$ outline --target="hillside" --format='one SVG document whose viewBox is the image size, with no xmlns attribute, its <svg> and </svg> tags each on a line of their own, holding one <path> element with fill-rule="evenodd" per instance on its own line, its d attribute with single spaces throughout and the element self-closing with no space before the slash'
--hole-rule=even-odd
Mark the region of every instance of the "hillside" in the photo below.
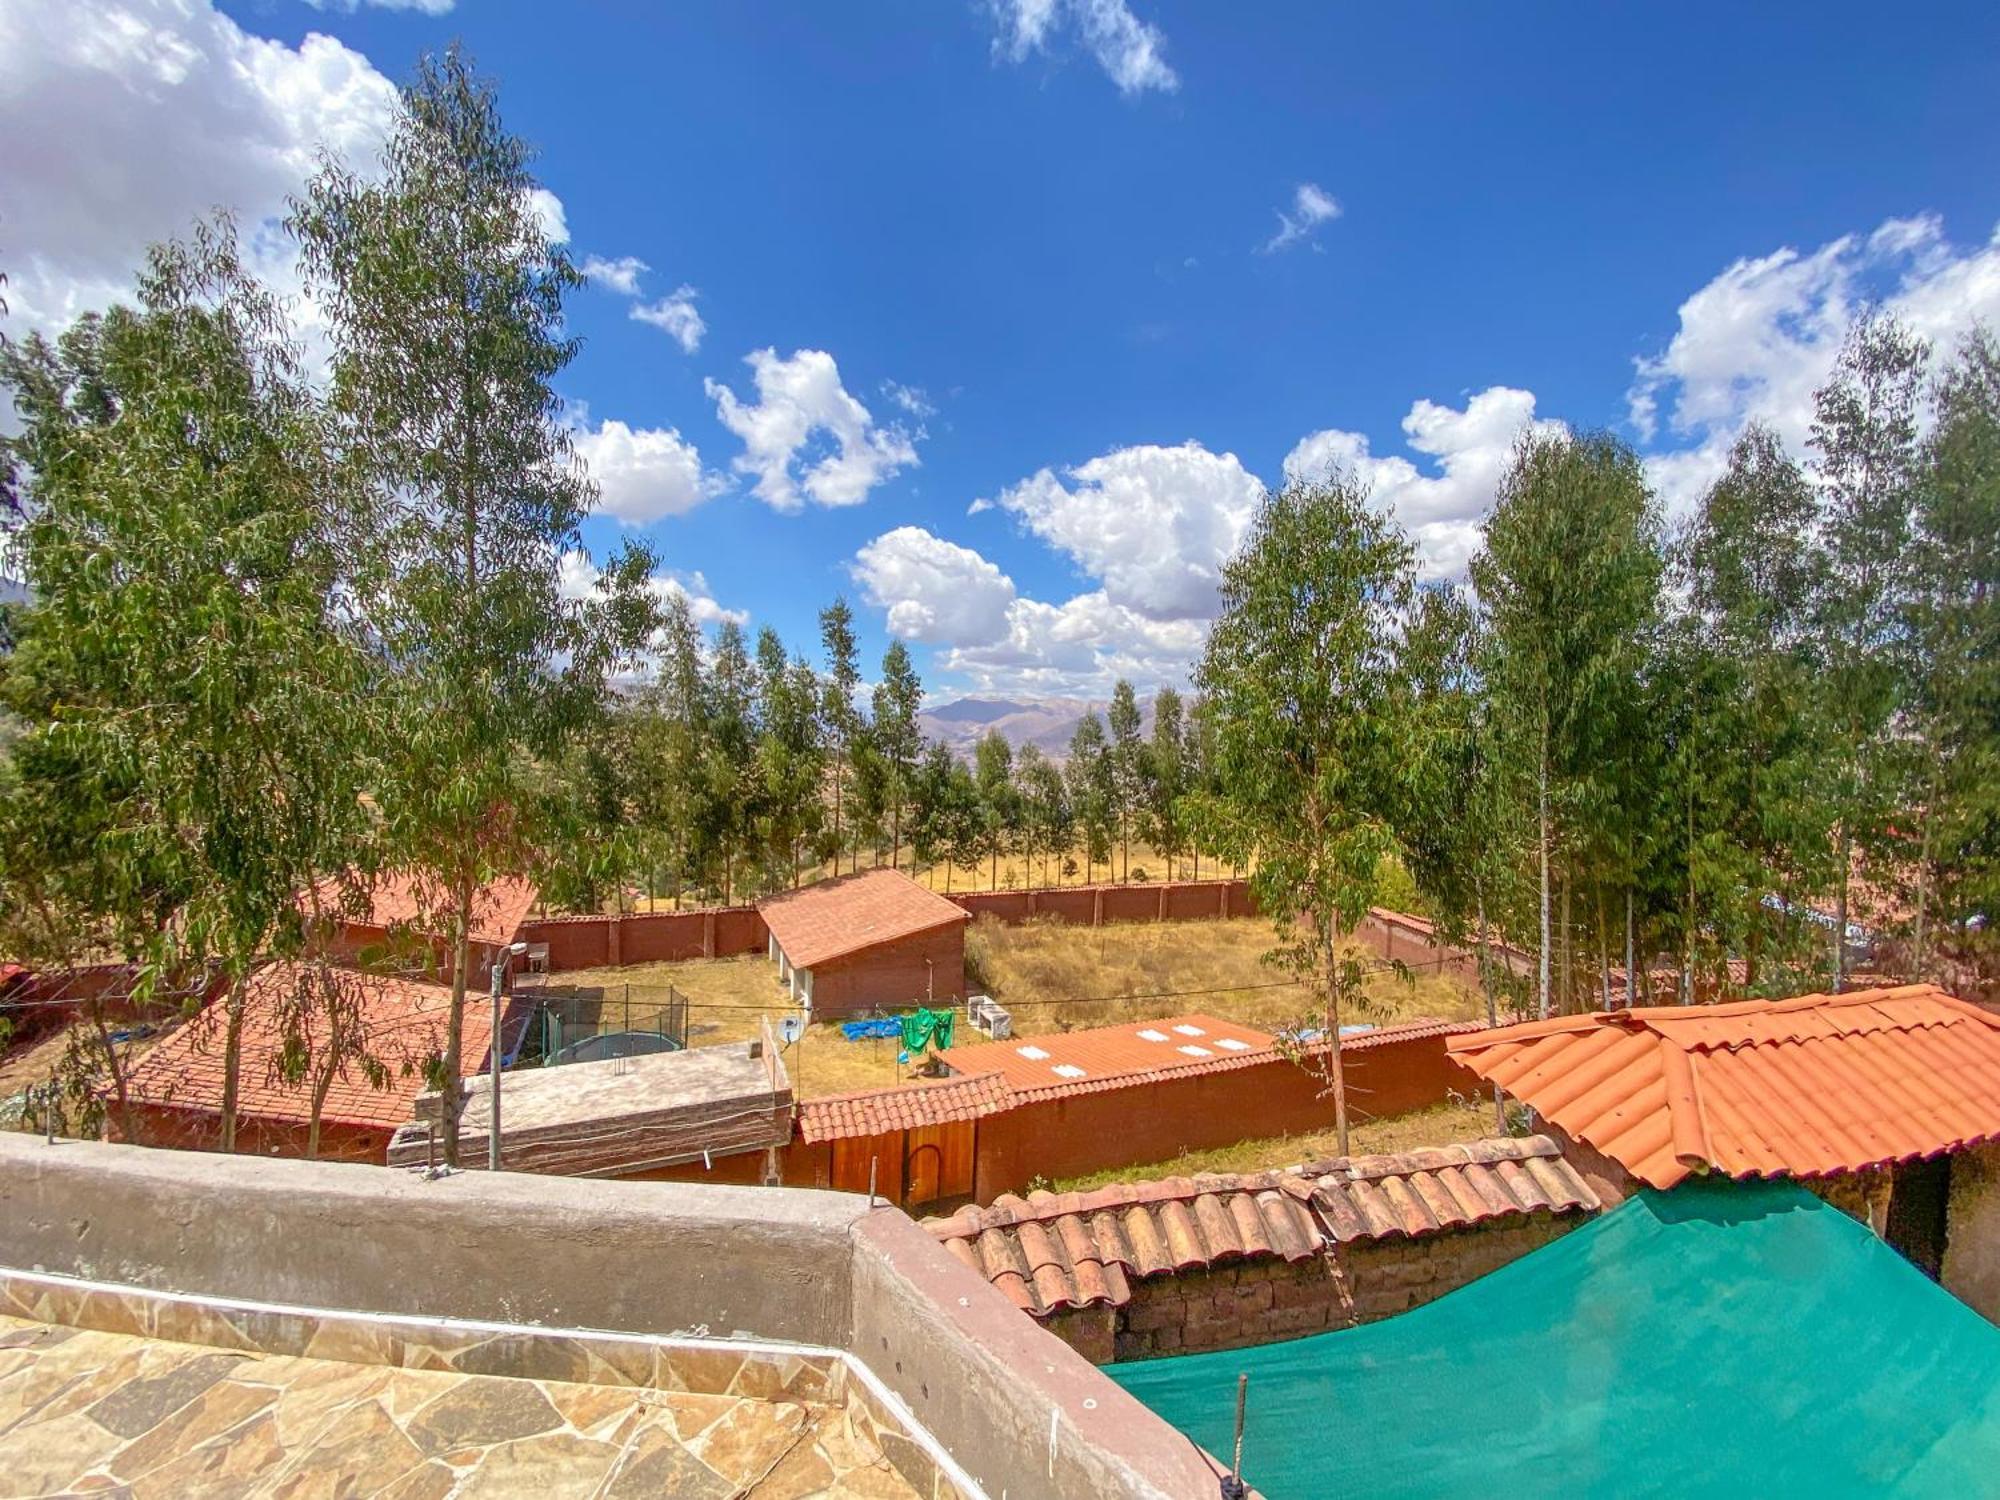
<svg viewBox="0 0 2000 1500">
<path fill-rule="evenodd" d="M 943 741 L 961 754 L 970 755 L 979 739 L 995 728 L 1017 749 L 1030 742 L 1052 757 L 1062 759 L 1081 716 L 1093 708 L 1102 716 L 1107 706 L 1106 701 L 1074 697 L 1002 699 L 968 697 L 926 708 L 918 717 L 924 736 Z M 1152 705 L 1149 697 L 1141 699 L 1142 733 L 1152 733 Z"/>
</svg>

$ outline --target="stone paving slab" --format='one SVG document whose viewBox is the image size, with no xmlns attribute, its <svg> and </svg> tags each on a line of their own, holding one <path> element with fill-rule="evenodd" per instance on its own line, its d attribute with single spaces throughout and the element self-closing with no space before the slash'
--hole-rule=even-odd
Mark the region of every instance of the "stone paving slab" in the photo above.
<svg viewBox="0 0 2000 1500">
<path fill-rule="evenodd" d="M 454 1500 L 458 1497 L 530 1497 L 534 1500 L 625 1500 L 625 1496 L 754 1497 L 767 1500 L 830 1494 L 892 1500 L 915 1494 L 843 1408 L 826 1404 L 391 1367 L 210 1348 L 0 1316 L 0 1498 L 113 1494 L 146 1500 L 264 1497 L 286 1500 L 380 1496 L 388 1500 Z"/>
</svg>

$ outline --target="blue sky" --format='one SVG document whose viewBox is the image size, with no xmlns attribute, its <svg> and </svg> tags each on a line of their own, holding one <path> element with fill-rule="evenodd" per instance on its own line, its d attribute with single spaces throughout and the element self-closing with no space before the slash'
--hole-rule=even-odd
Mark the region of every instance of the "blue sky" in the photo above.
<svg viewBox="0 0 2000 1500">
<path fill-rule="evenodd" d="M 1761 416 L 1801 443 L 1811 394 L 1861 298 L 1881 298 L 1944 343 L 1976 316 L 2000 323 L 2000 12 L 1973 6 L 1887 19 L 1863 6 L 1782 7 L 1214 6 L 1129 0 L 833 5 L 579 5 L 407 0 L 408 7 L 130 0 L 151 31 L 132 45 L 108 0 L 0 3 L 0 82 L 29 81 L 53 153 L 115 151 L 118 137 L 202 131 L 174 160 L 175 188 L 103 186 L 58 160 L 26 171 L 19 236 L 0 234 L 30 319 L 81 305 L 117 277 L 102 243 L 172 231 L 176 193 L 258 214 L 316 131 L 365 153 L 380 82 L 457 36 L 500 83 L 509 125 L 534 141 L 577 259 L 644 261 L 627 294 L 603 277 L 571 305 L 586 350 L 561 382 L 614 511 L 586 526 L 599 554 L 624 531 L 650 540 L 682 587 L 806 646 L 818 606 L 840 591 L 856 602 L 870 671 L 892 629 L 911 640 L 935 692 L 1101 693 L 1114 674 L 1173 681 L 1197 653 L 1218 563 L 1240 535 L 1258 484 L 1343 463 L 1416 530 L 1432 576 L 1459 574 L 1508 442 L 1528 420 L 1615 428 L 1643 446 L 1669 509 L 1689 504 L 1744 421 Z M 795 426 L 828 417 L 848 431 L 844 465 L 808 474 L 840 441 L 822 426 L 792 446 Z M 161 35 L 183 36 L 204 62 L 160 65 Z M 94 190 L 108 195 L 88 226 L 63 222 Z M 81 143 L 47 125 L 75 109 Z"/>
</svg>

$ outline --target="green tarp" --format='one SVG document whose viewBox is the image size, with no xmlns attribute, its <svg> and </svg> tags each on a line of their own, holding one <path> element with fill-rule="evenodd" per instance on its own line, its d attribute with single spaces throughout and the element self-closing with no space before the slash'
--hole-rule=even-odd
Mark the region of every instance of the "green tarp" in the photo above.
<svg viewBox="0 0 2000 1500">
<path fill-rule="evenodd" d="M 1269 1497 L 1638 1496 L 1896 1495 L 1965 1497 L 2000 1494 L 2000 1331 L 1926 1278 L 1856 1222 L 1791 1183 L 1687 1183 L 1667 1193 L 1646 1192 L 1549 1245 L 1436 1302 L 1381 1323 L 1258 1348 L 1112 1365 L 1107 1372 L 1165 1419 L 1227 1461 L 1238 1372 L 1249 1373 L 1244 1478 Z"/>
</svg>

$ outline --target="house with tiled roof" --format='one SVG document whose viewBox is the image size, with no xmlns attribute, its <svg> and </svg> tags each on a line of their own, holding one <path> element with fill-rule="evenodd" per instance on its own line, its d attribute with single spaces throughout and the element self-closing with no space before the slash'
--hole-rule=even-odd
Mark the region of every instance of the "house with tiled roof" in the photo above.
<svg viewBox="0 0 2000 1500">
<path fill-rule="evenodd" d="M 442 941 L 448 896 L 430 882 L 408 872 L 390 871 L 369 878 L 355 889 L 336 877 L 321 882 L 317 892 L 322 908 L 335 915 L 338 926 L 333 945 L 349 961 L 362 961 L 370 967 L 411 968 L 421 961 L 448 976 L 453 958 Z M 501 876 L 475 889 L 468 932 L 474 983 L 502 949 L 519 939 L 522 927 L 540 899 L 537 885 L 525 877 Z"/>
<path fill-rule="evenodd" d="M 1250 1345 L 1374 1321 L 1428 1302 L 1553 1239 L 1599 1209 L 1598 1196 L 1546 1137 L 1483 1141 L 1400 1154 L 1342 1158 L 1273 1171 L 1121 1183 L 1084 1192 L 1015 1194 L 923 1222 L 958 1260 L 1000 1289 L 1017 1306 L 1097 1363 Z"/>
<path fill-rule="evenodd" d="M 1646 1007 L 1555 1018 L 1456 1037 L 1447 1044 L 1454 1063 L 1517 1098 L 1566 1149 L 1608 1199 L 1622 1198 L 1639 1186 L 1668 1189 L 1690 1178 L 1795 1178 L 1864 1219 L 1921 1268 L 1995 1319 L 2000 1319 L 2000 1016 L 1927 985 L 1902 985 L 1764 1001 L 1683 1007 Z"/>
<path fill-rule="evenodd" d="M 238 1150 L 260 1155 L 307 1155 L 316 1113 L 318 1156 L 381 1163 L 395 1129 L 411 1117 L 413 1103 L 445 1050 L 450 988 L 423 981 L 344 969 L 332 971 L 342 1005 L 351 1009 L 356 1044 L 328 1049 L 327 1001 L 313 987 L 318 971 L 284 960 L 263 966 L 247 981 L 238 1073 Z M 222 1000 L 214 1000 L 152 1047 L 128 1079 L 132 1138 L 139 1144 L 210 1148 L 220 1140 L 224 1072 L 225 1014 Z M 475 995 L 464 1009 L 462 1051 L 467 1074 L 485 1070 L 491 1043 L 491 1013 L 483 998 Z M 525 1013 L 512 1007 L 503 1018 L 503 1046 L 516 1047 Z M 289 1050 L 305 1056 L 302 1076 L 288 1077 L 283 1066 Z"/>
<path fill-rule="evenodd" d="M 801 1006 L 825 1020 L 872 1010 L 891 1011 L 964 998 L 964 934 L 969 912 L 896 870 L 883 868 L 825 881 L 765 899 L 756 907 L 768 930 L 768 953 L 778 966 L 778 977 Z"/>
</svg>

